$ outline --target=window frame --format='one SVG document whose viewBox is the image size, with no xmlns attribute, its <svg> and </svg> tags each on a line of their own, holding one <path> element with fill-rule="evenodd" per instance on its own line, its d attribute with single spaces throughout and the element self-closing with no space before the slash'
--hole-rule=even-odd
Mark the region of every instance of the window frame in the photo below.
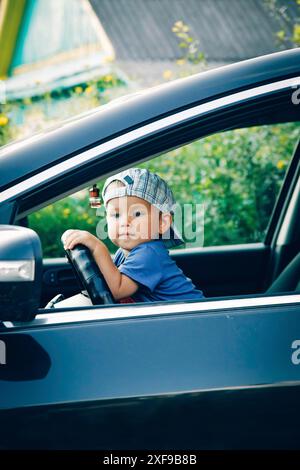
<svg viewBox="0 0 300 470">
<path fill-rule="evenodd" d="M 33 212 L 68 195 L 85 188 L 97 178 L 103 178 L 129 167 L 134 163 L 146 161 L 160 154 L 216 132 L 222 132 L 240 126 L 242 116 L 249 118 L 249 114 L 259 115 L 264 106 L 290 94 L 293 86 L 300 81 L 300 77 L 255 87 L 245 91 L 232 94 L 224 98 L 220 98 L 147 124 L 70 158 L 25 180 L 2 192 L 0 201 L 6 205 L 11 203 L 15 209 L 15 222 Z M 285 296 L 269 296 L 264 295 L 257 298 L 250 296 L 243 300 L 243 307 L 258 306 L 266 299 L 273 306 L 276 298 L 281 297 L 279 301 L 280 305 L 286 303 Z M 101 311 L 106 310 L 107 306 L 93 306 L 93 308 L 87 307 L 79 307 L 62 309 L 67 315 L 69 310 L 72 317 L 77 310 L 84 310 L 84 321 L 88 320 L 86 313 L 91 310 Z M 181 314 L 186 311 L 187 302 L 173 303 L 167 306 L 172 314 L 179 308 Z M 202 302 L 192 302 L 194 311 L 205 310 L 214 312 L 214 308 L 208 308 L 207 304 L 212 301 L 205 299 L 205 308 Z M 234 307 L 234 300 L 229 299 L 225 305 L 222 300 L 217 300 L 221 310 Z M 288 303 L 299 302 L 300 297 L 292 293 L 286 296 Z M 34 320 L 32 324 L 48 323 L 44 312 L 43 319 Z M 120 165 L 118 157 L 124 153 L 124 164 Z M 58 322 L 60 313 L 58 309 L 53 311 Z M 145 313 L 150 307 L 142 305 L 142 309 Z M 117 305 L 109 308 L 113 309 L 126 307 Z M 62 183 L 66 184 L 65 189 L 61 192 Z M 78 322 L 79 318 L 74 318 L 70 321 Z M 144 152 L 140 157 L 141 147 Z M 154 304 L 154 309 L 160 308 Z M 290 167 L 291 172 L 296 170 Z M 176 136 L 181 138 L 176 141 Z"/>
<path fill-rule="evenodd" d="M 5 204 L 17 200 L 17 212 L 15 216 L 16 221 L 35 211 L 68 195 L 85 188 L 96 179 L 104 178 L 135 164 L 143 162 L 168 151 L 214 133 L 229 130 L 249 124 L 249 113 L 260 117 L 266 103 L 271 108 L 282 95 L 290 97 L 294 86 L 300 82 L 300 77 L 298 77 L 256 87 L 213 100 L 157 120 L 120 135 L 69 158 L 19 182 L 4 190 L 0 195 L 0 202 Z M 125 164 L 119 165 L 120 157 Z M 241 124 L 242 116 L 247 119 Z M 62 184 L 65 189 L 61 191 Z M 286 120 L 277 122 L 289 122 Z"/>
<path fill-rule="evenodd" d="M 51 328 L 62 325 L 89 323 L 97 321 L 103 322 L 150 319 L 154 317 L 171 317 L 175 315 L 199 314 L 203 316 L 214 314 L 233 315 L 237 311 L 241 312 L 245 310 L 253 308 L 253 314 L 255 314 L 255 310 L 261 307 L 267 307 L 272 308 L 288 306 L 300 305 L 300 294 L 290 293 L 265 295 L 263 294 L 255 296 L 250 295 L 236 298 L 226 299 L 222 299 L 211 298 L 198 301 L 154 302 L 152 305 L 141 303 L 126 305 L 127 304 L 99 305 L 87 307 L 68 307 L 57 309 L 39 309 L 37 316 L 31 322 L 15 322 L 5 321 L 3 324 L 6 330 L 29 329 L 51 327 Z"/>
</svg>

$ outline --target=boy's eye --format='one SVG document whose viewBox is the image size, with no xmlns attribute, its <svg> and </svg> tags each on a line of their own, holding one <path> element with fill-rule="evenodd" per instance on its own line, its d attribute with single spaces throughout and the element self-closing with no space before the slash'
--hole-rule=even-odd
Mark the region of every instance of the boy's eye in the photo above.
<svg viewBox="0 0 300 470">
<path fill-rule="evenodd" d="M 137 210 L 137 211 L 134 212 L 134 216 L 137 217 L 141 216 L 142 214 L 142 212 Z"/>
<path fill-rule="evenodd" d="M 115 218 L 119 218 L 119 215 L 121 214 L 117 213 L 111 213 L 110 216 Z"/>
</svg>

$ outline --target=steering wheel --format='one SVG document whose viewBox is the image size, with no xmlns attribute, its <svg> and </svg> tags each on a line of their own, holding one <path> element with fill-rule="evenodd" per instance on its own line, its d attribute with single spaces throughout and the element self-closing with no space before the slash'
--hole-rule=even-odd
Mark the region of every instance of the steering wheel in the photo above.
<svg viewBox="0 0 300 470">
<path fill-rule="evenodd" d="M 66 255 L 81 286 L 87 293 L 91 300 L 93 305 L 114 304 L 115 302 L 107 284 L 102 274 L 89 249 L 85 245 L 79 244 L 72 249 L 65 250 Z"/>
</svg>

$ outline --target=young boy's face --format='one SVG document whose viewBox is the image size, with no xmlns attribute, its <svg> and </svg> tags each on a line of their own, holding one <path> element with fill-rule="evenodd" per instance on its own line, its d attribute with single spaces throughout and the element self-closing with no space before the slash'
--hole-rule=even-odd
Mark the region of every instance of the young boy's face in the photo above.
<svg viewBox="0 0 300 470">
<path fill-rule="evenodd" d="M 148 202 L 138 197 L 132 196 L 126 196 L 110 199 L 107 204 L 107 212 L 108 234 L 113 243 L 122 248 L 128 251 L 132 250 L 136 246 L 144 242 L 159 238 L 159 233 L 162 233 L 161 216 L 159 210 Z"/>
</svg>

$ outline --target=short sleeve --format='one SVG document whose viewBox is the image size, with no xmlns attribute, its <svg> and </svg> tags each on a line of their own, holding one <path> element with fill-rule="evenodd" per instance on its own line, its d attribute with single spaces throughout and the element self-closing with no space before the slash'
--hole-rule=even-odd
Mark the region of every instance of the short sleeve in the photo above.
<svg viewBox="0 0 300 470">
<path fill-rule="evenodd" d="M 125 258 L 121 248 L 119 248 L 116 252 L 113 259 L 114 264 L 118 267 L 124 260 L 124 258 Z"/>
<path fill-rule="evenodd" d="M 129 277 L 136 282 L 145 286 L 152 292 L 160 282 L 162 275 L 160 257 L 156 250 L 144 243 L 142 243 L 132 250 L 119 268 L 121 273 Z"/>
</svg>

